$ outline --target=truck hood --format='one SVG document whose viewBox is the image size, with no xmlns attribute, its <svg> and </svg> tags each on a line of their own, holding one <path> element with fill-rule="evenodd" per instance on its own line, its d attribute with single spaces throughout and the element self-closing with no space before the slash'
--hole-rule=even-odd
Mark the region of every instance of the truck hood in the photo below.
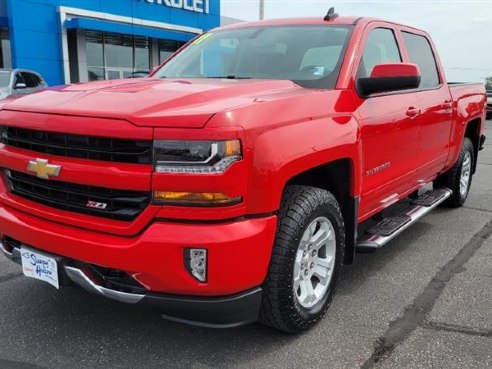
<svg viewBox="0 0 492 369">
<path fill-rule="evenodd" d="M 86 116 L 102 118 L 123 119 L 140 126 L 188 128 L 203 128 L 210 118 L 216 113 L 254 102 L 256 97 L 283 92 L 299 92 L 304 89 L 290 81 L 206 79 L 165 79 L 145 78 L 110 81 L 104 81 L 56 87 L 6 102 L 0 109 L 4 110 L 67 115 Z"/>
</svg>

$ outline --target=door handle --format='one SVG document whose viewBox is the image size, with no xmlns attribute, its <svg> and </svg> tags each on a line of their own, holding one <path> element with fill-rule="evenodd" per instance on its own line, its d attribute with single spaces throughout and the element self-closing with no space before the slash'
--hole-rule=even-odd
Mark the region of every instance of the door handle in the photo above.
<svg viewBox="0 0 492 369">
<path fill-rule="evenodd" d="M 441 106 L 441 108 L 447 111 L 452 109 L 453 107 L 453 101 L 449 100 L 446 100 Z"/>
<path fill-rule="evenodd" d="M 406 115 L 411 118 L 415 118 L 417 116 L 421 113 L 421 110 L 413 107 L 411 107 L 406 111 Z"/>
</svg>

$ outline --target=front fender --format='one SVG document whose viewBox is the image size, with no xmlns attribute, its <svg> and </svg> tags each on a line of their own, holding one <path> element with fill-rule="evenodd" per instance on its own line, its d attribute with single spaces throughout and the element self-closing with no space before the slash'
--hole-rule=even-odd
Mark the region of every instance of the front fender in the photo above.
<svg viewBox="0 0 492 369">
<path fill-rule="evenodd" d="M 360 178 L 356 174 L 361 172 L 360 165 L 359 124 L 352 115 L 326 117 L 290 124 L 266 131 L 258 135 L 254 141 L 254 147 L 252 161 L 252 169 L 248 191 L 247 213 L 252 214 L 270 213 L 278 210 L 284 189 L 289 180 L 299 174 L 322 165 L 341 159 L 348 159 L 352 162 L 353 174 L 351 183 L 352 187 L 348 191 L 351 196 L 359 196 Z"/>
</svg>

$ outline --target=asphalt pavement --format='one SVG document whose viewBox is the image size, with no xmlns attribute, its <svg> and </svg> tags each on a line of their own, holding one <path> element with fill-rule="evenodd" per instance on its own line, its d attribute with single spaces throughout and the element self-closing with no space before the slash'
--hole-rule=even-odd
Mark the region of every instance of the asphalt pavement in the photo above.
<svg viewBox="0 0 492 369">
<path fill-rule="evenodd" d="M 46 284 L 25 278 L 21 274 L 20 267 L 0 256 L 0 369 L 55 368 L 362 368 L 492 368 L 492 219 L 492 122 L 488 120 L 486 132 L 489 139 L 479 157 L 479 162 L 469 198 L 464 207 L 457 209 L 438 208 L 375 254 L 358 254 L 355 264 L 345 267 L 337 295 L 326 317 L 315 327 L 302 335 L 294 336 L 284 334 L 257 324 L 231 330 L 216 330 L 192 327 L 164 320 L 153 311 L 115 303 L 89 294 L 77 288 L 65 288 L 58 291 Z"/>
</svg>

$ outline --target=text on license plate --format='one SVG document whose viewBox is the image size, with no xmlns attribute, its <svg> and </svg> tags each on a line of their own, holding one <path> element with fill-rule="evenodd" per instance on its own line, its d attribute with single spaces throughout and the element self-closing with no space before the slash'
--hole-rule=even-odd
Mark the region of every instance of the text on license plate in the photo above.
<svg viewBox="0 0 492 369">
<path fill-rule="evenodd" d="M 48 283 L 58 289 L 59 288 L 58 269 L 56 260 L 48 256 L 41 254 L 26 247 L 21 247 L 21 254 L 23 274 L 28 277 L 40 280 Z"/>
</svg>

